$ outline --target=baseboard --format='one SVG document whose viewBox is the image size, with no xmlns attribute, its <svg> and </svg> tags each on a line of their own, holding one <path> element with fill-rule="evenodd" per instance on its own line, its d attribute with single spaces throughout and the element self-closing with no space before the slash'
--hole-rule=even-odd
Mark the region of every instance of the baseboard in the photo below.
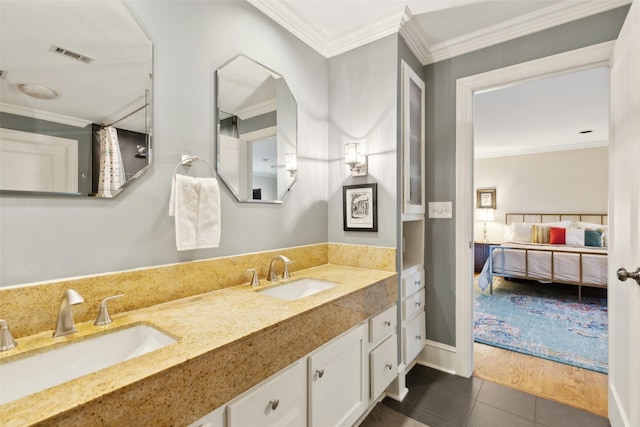
<svg viewBox="0 0 640 427">
<path fill-rule="evenodd" d="M 427 340 L 426 345 L 416 358 L 416 362 L 421 365 L 429 367 L 448 373 L 456 375 L 457 371 L 456 367 L 457 363 L 457 355 L 456 348 L 452 346 L 438 342 Z"/>
</svg>

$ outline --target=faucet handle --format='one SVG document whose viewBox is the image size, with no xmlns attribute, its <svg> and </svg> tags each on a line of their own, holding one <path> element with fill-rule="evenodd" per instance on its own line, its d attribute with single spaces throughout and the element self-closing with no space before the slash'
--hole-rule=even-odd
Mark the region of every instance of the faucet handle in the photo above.
<svg viewBox="0 0 640 427">
<path fill-rule="evenodd" d="M 103 326 L 111 324 L 113 322 L 108 311 L 107 301 L 126 295 L 124 293 L 116 295 L 104 298 L 100 306 L 99 312 L 96 319 L 94 323 L 95 326 Z"/>
<path fill-rule="evenodd" d="M 18 345 L 11 333 L 9 329 L 8 323 L 4 320 L 0 318 L 0 351 L 10 350 L 14 348 Z"/>
<path fill-rule="evenodd" d="M 290 278 L 289 268 L 289 264 L 295 262 L 288 259 L 287 258 L 284 262 L 284 267 L 282 277 L 283 279 L 287 279 Z"/>
<path fill-rule="evenodd" d="M 252 273 L 252 277 L 250 283 L 251 286 L 259 286 L 260 284 L 260 282 L 257 274 L 257 270 L 255 268 L 251 268 L 246 270 L 246 273 Z"/>
</svg>

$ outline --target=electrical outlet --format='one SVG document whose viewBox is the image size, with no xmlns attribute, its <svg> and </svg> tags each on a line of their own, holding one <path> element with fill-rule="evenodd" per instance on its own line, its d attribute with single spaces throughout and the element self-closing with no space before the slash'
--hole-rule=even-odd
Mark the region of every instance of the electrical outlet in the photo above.
<svg viewBox="0 0 640 427">
<path fill-rule="evenodd" d="M 428 214 L 429 218 L 452 218 L 452 202 L 428 202 Z"/>
</svg>

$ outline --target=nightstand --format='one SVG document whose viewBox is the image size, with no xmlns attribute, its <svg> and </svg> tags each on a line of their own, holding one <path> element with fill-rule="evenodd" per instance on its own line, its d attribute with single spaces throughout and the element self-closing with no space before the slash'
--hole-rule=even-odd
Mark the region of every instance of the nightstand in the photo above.
<svg viewBox="0 0 640 427">
<path fill-rule="evenodd" d="M 474 242 L 474 271 L 479 272 L 481 271 L 489 255 L 490 245 L 495 245 L 498 243 L 490 242 Z"/>
</svg>

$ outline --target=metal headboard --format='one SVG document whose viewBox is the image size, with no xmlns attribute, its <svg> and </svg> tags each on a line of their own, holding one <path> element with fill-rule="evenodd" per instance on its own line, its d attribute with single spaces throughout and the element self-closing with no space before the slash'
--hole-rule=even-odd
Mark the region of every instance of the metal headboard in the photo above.
<svg viewBox="0 0 640 427">
<path fill-rule="evenodd" d="M 545 223 L 561 221 L 575 221 L 588 222 L 597 224 L 608 225 L 608 214 L 599 214 L 589 213 L 585 214 L 561 213 L 505 213 L 505 226 L 514 223 L 526 222 L 529 223 Z"/>
</svg>

